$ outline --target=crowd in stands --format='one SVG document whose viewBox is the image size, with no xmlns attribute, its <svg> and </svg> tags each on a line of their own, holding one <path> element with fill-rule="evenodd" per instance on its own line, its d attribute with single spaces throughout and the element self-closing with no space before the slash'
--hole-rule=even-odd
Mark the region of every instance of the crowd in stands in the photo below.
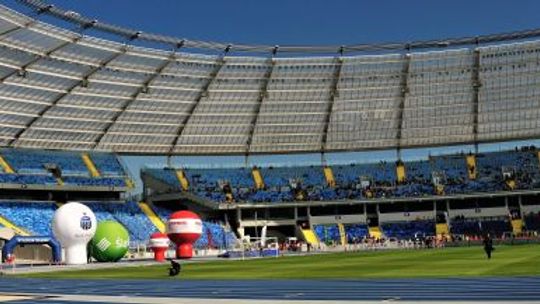
<svg viewBox="0 0 540 304">
<path fill-rule="evenodd" d="M 90 153 L 89 156 L 93 162 L 99 174 L 98 178 L 93 176 L 84 162 L 81 153 L 77 152 L 54 151 L 23 149 L 0 149 L 0 155 L 14 172 L 12 173 L 7 172 L 5 167 L 0 167 L 0 183 L 7 184 L 34 185 L 61 185 L 95 187 L 127 187 L 126 180 L 127 175 L 117 157 L 111 153 Z"/>
<path fill-rule="evenodd" d="M 539 160 L 534 146 L 515 151 L 495 152 L 476 155 L 476 167 L 469 168 L 466 162 L 466 155 L 432 156 L 428 160 L 401 163 L 385 162 L 370 164 L 355 164 L 330 166 L 334 176 L 334 184 L 329 183 L 324 176 L 322 166 L 302 166 L 282 168 L 274 167 L 260 168 L 264 183 L 264 188 L 256 189 L 250 169 L 242 168 L 220 169 L 184 169 L 189 185 L 189 191 L 199 196 L 215 202 L 249 202 L 254 203 L 267 202 L 312 201 L 381 198 L 399 198 L 459 194 L 540 188 L 540 172 L 538 164 Z M 146 172 L 180 190 L 179 182 L 174 170 L 147 169 Z M 405 176 L 399 183 L 395 168 L 400 164 L 405 167 Z M 469 177 L 468 170 L 475 171 L 475 178 Z M 228 199 L 226 192 L 232 193 Z"/>
</svg>

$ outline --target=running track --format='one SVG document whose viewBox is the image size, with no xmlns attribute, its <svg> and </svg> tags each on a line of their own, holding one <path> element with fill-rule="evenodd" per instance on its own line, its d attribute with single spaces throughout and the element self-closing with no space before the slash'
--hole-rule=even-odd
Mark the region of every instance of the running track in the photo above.
<svg viewBox="0 0 540 304">
<path fill-rule="evenodd" d="M 232 299 L 255 300 L 284 300 L 297 302 L 318 300 L 329 301 L 380 301 L 384 300 L 407 301 L 540 301 L 540 277 L 443 279 L 400 279 L 378 280 L 282 280 L 221 281 L 169 280 L 114 280 L 57 280 L 29 279 L 2 277 L 0 281 L 0 294 L 81 295 L 89 295 L 93 303 L 113 303 L 111 302 L 102 302 L 91 296 L 106 296 L 197 299 Z M 71 303 L 67 301 L 57 302 L 52 298 L 39 300 L 9 302 L 13 303 Z"/>
</svg>

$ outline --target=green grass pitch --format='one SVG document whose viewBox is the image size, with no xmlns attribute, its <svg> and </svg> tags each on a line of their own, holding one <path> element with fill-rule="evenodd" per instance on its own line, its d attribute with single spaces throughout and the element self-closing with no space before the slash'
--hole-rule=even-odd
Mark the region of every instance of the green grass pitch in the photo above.
<svg viewBox="0 0 540 304">
<path fill-rule="evenodd" d="M 481 247 L 476 247 L 418 250 L 404 250 L 357 252 L 257 259 L 241 261 L 231 261 L 227 260 L 206 262 L 184 263 L 181 275 L 175 279 L 313 279 L 351 279 L 374 278 L 414 278 L 431 277 L 429 278 L 480 276 L 523 276 L 540 275 L 540 245 L 521 245 L 519 246 L 498 246 L 491 260 L 487 260 Z M 168 264 L 153 266 L 106 269 L 64 271 L 51 273 L 37 273 L 21 276 L 41 278 L 104 279 L 168 279 L 167 270 Z"/>
</svg>

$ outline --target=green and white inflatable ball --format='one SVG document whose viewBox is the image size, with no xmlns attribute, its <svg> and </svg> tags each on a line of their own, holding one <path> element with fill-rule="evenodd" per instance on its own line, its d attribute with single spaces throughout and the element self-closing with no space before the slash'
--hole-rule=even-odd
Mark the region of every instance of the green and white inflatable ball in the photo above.
<svg viewBox="0 0 540 304">
<path fill-rule="evenodd" d="M 98 223 L 96 232 L 89 245 L 91 254 L 98 262 L 115 262 L 120 260 L 128 252 L 129 238 L 129 233 L 123 225 L 114 221 L 103 221 Z"/>
</svg>

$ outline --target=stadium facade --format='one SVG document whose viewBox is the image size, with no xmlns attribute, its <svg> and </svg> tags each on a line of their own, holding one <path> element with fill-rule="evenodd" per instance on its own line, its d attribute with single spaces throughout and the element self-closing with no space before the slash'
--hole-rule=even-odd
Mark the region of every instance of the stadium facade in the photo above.
<svg viewBox="0 0 540 304">
<path fill-rule="evenodd" d="M 274 227 L 272 232 L 281 237 L 297 235 L 312 243 L 325 239 L 344 242 L 369 235 L 408 238 L 417 234 L 480 234 L 488 229 L 500 235 L 539 229 L 540 157 L 536 148 L 530 146 L 511 151 L 481 154 L 478 144 L 540 138 L 540 31 L 529 31 L 499 35 L 398 44 L 360 45 L 332 47 L 237 45 L 179 39 L 113 26 L 35 0 L 20 0 L 32 13 L 24 14 L 0 5 L 0 136 L 2 177 L 3 198 L 66 201 L 75 198 L 91 203 L 104 216 L 140 223 L 128 231 L 141 240 L 169 214 L 157 205 L 195 209 L 208 218 L 226 222 L 227 229 L 208 221 L 207 236 L 217 235 L 216 239 L 226 240 L 230 228 L 240 234 L 258 235 L 262 226 Z M 91 201 L 124 200 L 132 181 L 115 155 L 236 155 L 240 156 L 303 153 L 327 153 L 395 149 L 397 163 L 354 164 L 343 166 L 326 163 L 307 167 L 211 169 L 168 168 L 142 170 L 147 204 L 104 204 Z M 406 162 L 401 159 L 402 149 L 462 145 L 477 147 L 463 154 L 432 157 L 425 161 Z M 76 30 L 69 30 L 38 20 L 45 14 L 76 25 Z M 92 29 L 119 37 L 117 42 L 84 34 Z M 164 45 L 168 48 L 145 48 L 134 45 L 138 40 Z M 23 208 L 9 203 L 7 212 L 28 207 L 35 216 L 36 209 L 29 203 Z M 16 227 L 19 219 L 11 218 L 1 224 Z M 47 211 L 56 208 L 48 202 Z"/>
</svg>

